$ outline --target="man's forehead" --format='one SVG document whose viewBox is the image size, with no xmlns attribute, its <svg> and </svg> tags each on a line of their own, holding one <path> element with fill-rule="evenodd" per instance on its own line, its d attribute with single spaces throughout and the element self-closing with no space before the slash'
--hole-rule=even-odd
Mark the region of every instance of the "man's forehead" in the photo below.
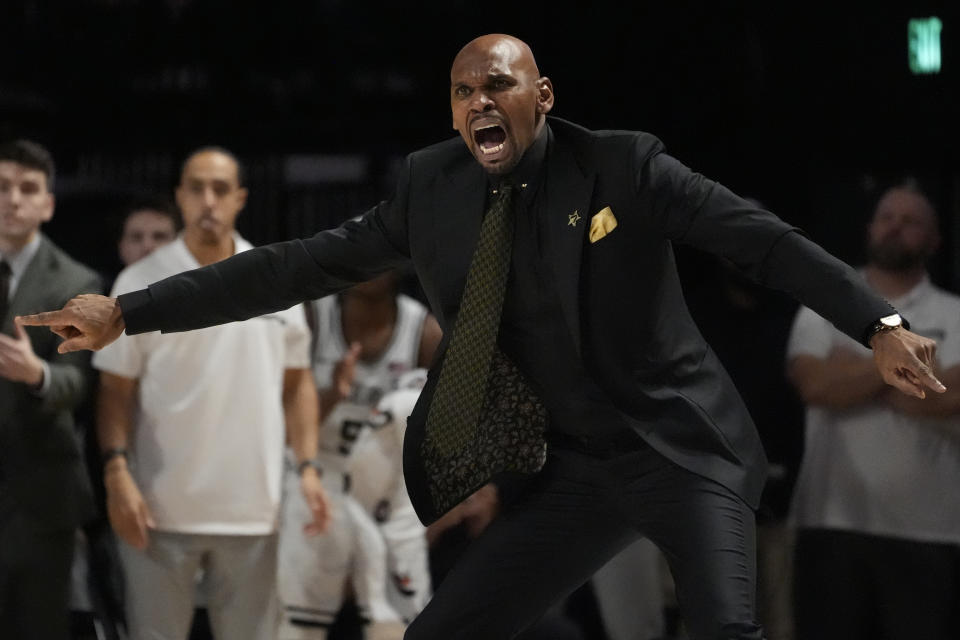
<svg viewBox="0 0 960 640">
<path fill-rule="evenodd" d="M 153 209 L 138 209 L 127 216 L 125 223 L 128 226 L 133 226 L 139 224 L 148 224 L 161 220 L 165 222 L 169 221 L 172 226 L 172 222 L 167 214 Z"/>
<path fill-rule="evenodd" d="M 43 171 L 22 165 L 14 161 L 0 160 L 0 174 L 9 179 L 16 177 L 23 181 L 30 181 L 45 182 L 46 176 Z"/>
<path fill-rule="evenodd" d="M 184 167 L 184 178 L 201 179 L 222 179 L 235 180 L 238 176 L 238 168 L 236 162 L 225 154 L 214 152 L 203 152 L 190 157 Z"/>
<path fill-rule="evenodd" d="M 889 192 L 883 197 L 878 205 L 875 217 L 884 214 L 892 214 L 907 215 L 914 218 L 922 218 L 931 222 L 935 220 L 936 216 L 932 206 L 926 198 L 920 194 L 902 189 L 897 189 Z"/>
<path fill-rule="evenodd" d="M 528 66 L 530 61 L 525 59 L 524 52 L 516 43 L 510 40 L 503 39 L 489 45 L 474 44 L 469 46 L 459 53 L 451 68 L 451 79 L 460 79 L 464 77 L 477 78 L 499 75 L 514 75 Z"/>
</svg>

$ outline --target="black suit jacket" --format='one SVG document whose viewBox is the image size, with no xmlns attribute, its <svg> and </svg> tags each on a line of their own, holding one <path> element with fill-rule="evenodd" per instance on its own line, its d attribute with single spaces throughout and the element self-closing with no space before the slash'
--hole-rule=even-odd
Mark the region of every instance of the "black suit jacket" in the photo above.
<svg viewBox="0 0 960 640">
<path fill-rule="evenodd" d="M 556 283 L 565 321 L 583 358 L 593 363 L 592 374 L 639 435 L 664 455 L 683 467 L 728 486 L 755 507 L 764 483 L 766 462 L 756 430 L 733 385 L 687 312 L 674 263 L 672 244 L 683 242 L 726 257 L 760 283 L 787 291 L 858 340 L 870 323 L 893 309 L 865 287 L 854 271 L 809 241 L 797 230 L 666 155 L 659 140 L 647 133 L 590 130 L 550 117 L 553 140 L 547 152 L 544 191 L 547 215 L 543 227 L 546 260 Z M 453 327 L 484 210 L 486 178 L 458 137 L 409 155 L 393 198 L 368 211 L 362 218 L 307 239 L 267 246 L 197 271 L 179 275 L 121 299 L 128 332 L 186 330 L 254 316 L 329 294 L 411 260 L 432 309 L 445 332 Z M 439 516 L 431 506 L 419 454 L 423 419 L 432 386 L 429 382 L 408 426 L 404 453 L 407 485 L 420 518 L 427 522 Z M 594 243 L 587 237 L 592 215 L 609 206 L 618 223 L 613 231 Z"/>
<path fill-rule="evenodd" d="M 80 353 L 58 354 L 59 338 L 49 331 L 26 327 L 34 352 L 49 365 L 50 387 L 42 398 L 23 384 L 0 378 L 0 466 L 13 508 L 25 514 L 40 527 L 52 529 L 72 528 L 91 516 L 93 509 L 90 485 L 79 447 L 72 412 L 85 398 L 90 389 L 91 373 L 88 354 Z M 100 279 L 93 271 L 70 258 L 45 237 L 41 236 L 41 244 L 24 273 L 2 324 L 4 334 L 14 334 L 14 317 L 62 307 L 72 297 L 84 293 L 102 293 Z"/>
</svg>

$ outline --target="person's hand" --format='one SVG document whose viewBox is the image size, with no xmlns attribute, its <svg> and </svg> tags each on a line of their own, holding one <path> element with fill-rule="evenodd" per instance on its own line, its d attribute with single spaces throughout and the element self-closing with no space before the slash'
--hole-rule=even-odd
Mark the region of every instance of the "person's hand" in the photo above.
<svg viewBox="0 0 960 640">
<path fill-rule="evenodd" d="M 358 342 L 353 342 L 350 346 L 348 351 L 344 356 L 335 366 L 332 375 L 332 385 L 340 399 L 345 399 L 350 396 L 355 379 L 356 373 L 356 365 L 361 349 L 361 344 Z"/>
<path fill-rule="evenodd" d="M 499 492 L 495 484 L 488 483 L 466 498 L 461 505 L 462 509 L 461 516 L 467 530 L 468 535 L 472 538 L 477 538 L 487 527 L 499 513 L 500 507 Z"/>
<path fill-rule="evenodd" d="M 16 321 L 28 326 L 47 326 L 55 333 L 66 340 L 57 347 L 60 354 L 84 349 L 98 350 L 117 339 L 122 333 L 125 327 L 121 310 L 115 298 L 92 294 L 82 294 L 68 301 L 62 310 L 43 312 L 32 315 L 18 317 Z"/>
<path fill-rule="evenodd" d="M 127 468 L 124 460 L 115 460 L 107 465 L 104 478 L 106 489 L 108 518 L 115 533 L 130 546 L 143 551 L 149 543 L 148 529 L 155 527 L 155 523 L 143 497 Z"/>
<path fill-rule="evenodd" d="M 902 328 L 889 331 L 882 331 L 874 335 L 870 340 L 876 366 L 885 381 L 905 394 L 925 399 L 925 387 L 942 394 L 947 389 L 934 375 L 933 368 L 936 346 L 935 342 Z"/>
<path fill-rule="evenodd" d="M 40 358 L 35 355 L 29 337 L 18 319 L 15 323 L 15 338 L 0 333 L 0 377 L 11 381 L 24 383 L 32 387 L 39 387 L 43 383 L 44 369 Z"/>
<path fill-rule="evenodd" d="M 305 501 L 313 516 L 313 520 L 304 526 L 305 535 L 311 536 L 323 533 L 328 528 L 330 517 L 330 511 L 329 502 L 316 469 L 309 465 L 302 472 L 300 478 L 300 488 Z"/>
</svg>

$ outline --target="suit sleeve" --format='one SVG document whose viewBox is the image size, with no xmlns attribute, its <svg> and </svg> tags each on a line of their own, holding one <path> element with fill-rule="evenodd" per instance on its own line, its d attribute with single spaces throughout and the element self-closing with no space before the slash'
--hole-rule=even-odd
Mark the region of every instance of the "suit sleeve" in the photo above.
<svg viewBox="0 0 960 640">
<path fill-rule="evenodd" d="M 733 193 L 723 186 L 693 171 L 665 153 L 657 153 L 644 160 L 638 160 L 637 183 L 638 196 L 647 204 L 657 226 L 667 239 L 695 247 L 726 258 L 754 280 L 766 286 L 784 291 L 831 322 L 844 333 L 860 343 L 868 326 L 877 319 L 894 312 L 890 304 L 871 291 L 856 271 L 808 239 L 803 232 Z"/>
<path fill-rule="evenodd" d="M 61 354 L 54 349 L 51 353 L 42 355 L 46 360 L 50 377 L 49 384 L 45 384 L 45 390 L 41 397 L 41 401 L 46 408 L 57 410 L 73 410 L 85 399 L 90 387 L 92 372 L 90 368 L 90 354 L 77 352 Z M 83 285 L 76 290 L 74 294 L 91 293 L 99 293 L 103 291 L 102 281 L 96 276 L 91 276 Z"/>
<path fill-rule="evenodd" d="M 250 318 L 285 309 L 304 301 L 324 297 L 404 264 L 409 260 L 409 245 L 407 233 L 407 208 L 411 163 L 408 157 L 397 189 L 392 199 L 382 202 L 357 219 L 351 220 L 337 228 L 321 232 L 310 238 L 278 243 L 246 251 L 218 263 L 170 277 L 140 290 L 119 297 L 128 335 L 152 331 L 172 332 L 191 330 Z"/>
</svg>

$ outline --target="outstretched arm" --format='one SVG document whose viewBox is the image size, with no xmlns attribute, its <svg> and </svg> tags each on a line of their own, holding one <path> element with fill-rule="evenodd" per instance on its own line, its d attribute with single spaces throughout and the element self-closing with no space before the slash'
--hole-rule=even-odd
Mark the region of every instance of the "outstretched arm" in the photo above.
<svg viewBox="0 0 960 640">
<path fill-rule="evenodd" d="M 81 296 L 68 302 L 61 311 L 42 313 L 21 318 L 24 325 L 48 326 L 67 341 L 60 345 L 61 352 L 83 349 L 99 349 L 113 341 L 124 331 L 131 334 L 160 330 L 166 332 L 191 330 L 250 318 L 285 309 L 304 301 L 326 296 L 404 264 L 409 260 L 406 214 L 408 177 L 405 173 L 393 198 L 372 209 L 359 219 L 349 221 L 335 229 L 321 232 L 306 240 L 292 240 L 242 252 L 226 260 L 167 278 L 143 290 L 130 292 L 115 299 L 98 296 Z"/>
<path fill-rule="evenodd" d="M 856 340 L 862 340 L 866 330 L 877 319 L 894 313 L 894 309 L 868 287 L 856 271 L 805 237 L 799 230 L 734 194 L 721 185 L 693 172 L 666 154 L 656 154 L 641 163 L 637 176 L 638 197 L 646 198 L 654 219 L 667 238 L 725 257 L 756 281 L 766 286 L 784 291 L 831 322 L 844 333 Z M 925 387 L 940 393 L 946 389 L 932 373 L 934 342 L 902 328 L 876 335 L 871 341 L 877 368 L 884 380 L 904 393 L 923 398 Z"/>
</svg>

